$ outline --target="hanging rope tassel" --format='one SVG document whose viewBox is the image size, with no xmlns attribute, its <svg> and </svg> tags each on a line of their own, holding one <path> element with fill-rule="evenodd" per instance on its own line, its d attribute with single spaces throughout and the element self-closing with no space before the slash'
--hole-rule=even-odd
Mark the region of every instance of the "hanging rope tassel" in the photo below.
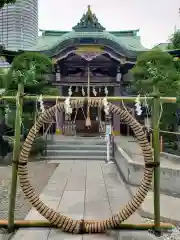
<svg viewBox="0 0 180 240">
<path fill-rule="evenodd" d="M 90 70 L 88 65 L 88 98 L 87 113 L 87 117 L 85 122 L 85 126 L 88 128 L 92 127 L 91 126 L 90 111 L 90 106 L 89 102 L 90 94 Z"/>
<path fill-rule="evenodd" d="M 91 123 L 90 114 L 90 109 L 89 102 L 88 100 L 87 113 L 87 117 L 85 122 L 85 126 L 89 128 L 91 127 Z"/>
<path fill-rule="evenodd" d="M 86 124 L 85 122 L 86 127 L 90 128 L 91 126 L 91 121 L 90 117 L 87 117 L 86 120 Z"/>
</svg>

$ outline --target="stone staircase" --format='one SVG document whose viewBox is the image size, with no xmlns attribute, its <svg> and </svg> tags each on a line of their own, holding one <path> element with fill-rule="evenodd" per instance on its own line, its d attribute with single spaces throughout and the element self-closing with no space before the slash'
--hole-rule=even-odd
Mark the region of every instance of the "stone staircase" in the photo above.
<svg viewBox="0 0 180 240">
<path fill-rule="evenodd" d="M 59 136 L 55 136 L 50 140 L 48 140 L 47 149 L 47 153 L 45 157 L 43 155 L 43 160 L 48 160 L 55 163 L 59 162 L 63 160 L 87 160 L 106 161 L 107 157 L 107 150 L 106 143 L 104 138 L 96 137 L 67 137 Z M 113 157 L 112 146 L 110 146 L 110 156 L 111 156 L 110 160 L 113 160 Z"/>
</svg>

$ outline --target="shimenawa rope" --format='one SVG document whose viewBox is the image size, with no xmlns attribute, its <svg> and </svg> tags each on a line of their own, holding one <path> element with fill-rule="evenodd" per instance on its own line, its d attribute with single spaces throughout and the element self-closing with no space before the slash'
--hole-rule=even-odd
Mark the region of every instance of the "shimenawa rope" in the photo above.
<svg viewBox="0 0 180 240">
<path fill-rule="evenodd" d="M 101 233 L 105 232 L 110 229 L 116 229 L 121 223 L 127 219 L 138 209 L 145 198 L 151 185 L 154 165 L 153 164 L 152 149 L 140 124 L 126 111 L 110 103 L 109 106 L 110 112 L 114 113 L 120 116 L 121 120 L 122 120 L 130 126 L 134 132 L 138 140 L 143 152 L 145 164 L 144 177 L 139 188 L 137 192 L 134 196 L 121 211 L 113 216 L 106 220 L 97 221 L 79 220 L 74 220 L 59 213 L 55 211 L 51 208 L 45 205 L 36 194 L 36 193 L 28 178 L 28 170 L 27 166 L 29 153 L 30 153 L 31 147 L 35 138 L 36 132 L 38 132 L 43 123 L 49 121 L 55 115 L 57 108 L 59 112 L 64 110 L 64 103 L 59 103 L 56 105 L 50 108 L 43 113 L 38 119 L 36 123 L 36 129 L 35 125 L 32 127 L 25 141 L 20 155 L 18 171 L 19 176 L 20 184 L 25 195 L 34 208 L 51 223 L 58 227 L 63 231 L 75 234 L 82 233 Z M 102 100 L 91 100 L 90 98 L 89 103 L 92 106 L 103 106 Z M 74 107 L 80 104 L 84 103 L 80 100 L 71 100 L 71 106 Z"/>
</svg>

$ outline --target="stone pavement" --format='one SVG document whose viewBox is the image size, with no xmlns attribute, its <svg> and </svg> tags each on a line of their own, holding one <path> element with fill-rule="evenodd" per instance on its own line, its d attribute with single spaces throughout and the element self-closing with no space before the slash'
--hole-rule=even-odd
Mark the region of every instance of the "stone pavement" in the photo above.
<svg viewBox="0 0 180 240">
<path fill-rule="evenodd" d="M 116 164 L 108 164 L 98 161 L 62 161 L 50 179 L 41 196 L 41 199 L 47 204 L 63 214 L 70 216 L 76 219 L 105 219 L 118 211 L 129 201 L 131 197 L 116 168 Z M 20 229 L 11 240 L 32 240 L 30 239 L 39 240 L 67 240 L 65 239 L 84 240 L 97 239 L 101 240 L 125 239 L 129 240 L 133 239 L 140 240 L 151 240 L 156 238 L 147 232 L 139 232 L 123 231 L 121 232 L 111 231 L 107 234 L 83 235 L 74 235 L 62 233 L 60 230 L 50 229 Z M 146 221 L 140 217 L 138 213 L 134 213 L 126 222 L 132 223 L 143 223 Z M 36 211 L 34 208 L 29 213 L 26 219 L 31 220 L 37 220 L 44 219 Z"/>
<path fill-rule="evenodd" d="M 29 174 L 29 178 L 32 184 L 36 186 L 36 190 L 37 194 L 41 193 L 51 177 L 58 165 L 56 164 L 40 161 L 38 162 L 29 162 L 28 165 Z M 8 195 L 8 191 L 10 188 L 11 181 L 12 175 L 12 170 L 11 166 L 0 166 L 0 219 L 3 220 L 8 219 L 8 208 L 9 202 Z M 24 194 L 21 189 L 19 182 L 18 183 L 17 187 L 16 202 L 15 211 L 14 215 L 16 220 L 20 220 L 25 218 L 32 207 L 30 203 L 26 200 L 25 199 Z M 2 234 L 5 232 L 4 229 L 0 229 L 0 240 L 8 240 L 9 238 L 12 234 Z M 39 172 L 43 172 L 43 175 L 40 175 Z"/>
</svg>

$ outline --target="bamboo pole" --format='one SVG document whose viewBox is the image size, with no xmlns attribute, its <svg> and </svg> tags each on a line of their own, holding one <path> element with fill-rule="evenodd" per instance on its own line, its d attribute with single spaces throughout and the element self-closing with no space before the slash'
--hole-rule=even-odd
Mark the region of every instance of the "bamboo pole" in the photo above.
<svg viewBox="0 0 180 240">
<path fill-rule="evenodd" d="M 19 157 L 20 149 L 20 145 L 21 125 L 21 119 L 23 103 L 23 98 L 21 97 L 24 92 L 24 88 L 23 84 L 19 83 L 18 86 L 18 91 L 16 99 L 16 111 L 15 130 L 15 138 L 13 152 L 12 170 L 12 174 L 11 183 L 9 197 L 8 219 L 8 231 L 11 232 L 14 230 L 14 220 L 15 202 L 16 198 L 17 182 L 18 161 Z"/>
<path fill-rule="evenodd" d="M 107 100 L 112 101 L 122 101 L 122 100 L 126 102 L 133 102 L 135 101 L 137 97 L 119 96 L 106 96 Z M 54 101 L 54 100 L 63 101 L 67 99 L 67 96 L 53 96 L 46 95 L 42 96 L 42 98 L 43 100 Z M 176 103 L 176 97 L 160 97 L 160 100 L 163 102 L 172 103 Z M 22 97 L 24 98 L 22 99 L 27 100 L 38 100 L 40 96 L 36 95 L 37 96 L 27 95 L 26 95 Z M 0 96 L 0 100 L 7 100 L 5 101 L 12 100 L 16 101 L 16 97 L 14 96 Z M 87 97 L 71 97 L 71 100 L 87 100 Z M 153 97 L 140 97 L 141 102 L 142 101 L 149 100 L 153 100 Z M 90 99 L 97 100 L 101 100 L 104 98 L 100 97 L 92 97 Z"/>
<path fill-rule="evenodd" d="M 153 142 L 152 137 L 152 133 L 150 133 L 150 142 L 152 149 L 153 147 Z"/>
<path fill-rule="evenodd" d="M 163 136 L 160 136 L 160 152 L 163 152 Z"/>
<path fill-rule="evenodd" d="M 14 222 L 14 227 L 17 228 L 52 228 L 56 228 L 58 227 L 45 220 L 18 220 Z M 117 230 L 119 229 L 124 230 L 128 229 L 129 230 L 153 230 L 155 226 L 154 224 L 149 224 L 151 223 L 145 224 L 127 224 L 123 223 L 118 226 Z M 175 227 L 171 224 L 167 223 L 162 223 L 161 222 L 160 227 L 162 230 L 171 230 Z M 8 221 L 6 220 L 1 220 L 0 223 L 0 228 L 7 228 L 8 226 Z M 88 222 L 92 222 L 94 221 L 90 221 Z"/>
<path fill-rule="evenodd" d="M 154 216 L 155 232 L 160 235 L 161 234 L 160 223 L 160 140 L 159 142 L 160 132 L 159 125 L 158 125 L 160 113 L 160 100 L 158 87 L 154 85 L 153 88 L 154 100 L 153 98 L 152 117 L 152 123 L 154 131 L 153 132 L 153 139 L 154 159 L 155 164 L 154 173 Z"/>
</svg>

